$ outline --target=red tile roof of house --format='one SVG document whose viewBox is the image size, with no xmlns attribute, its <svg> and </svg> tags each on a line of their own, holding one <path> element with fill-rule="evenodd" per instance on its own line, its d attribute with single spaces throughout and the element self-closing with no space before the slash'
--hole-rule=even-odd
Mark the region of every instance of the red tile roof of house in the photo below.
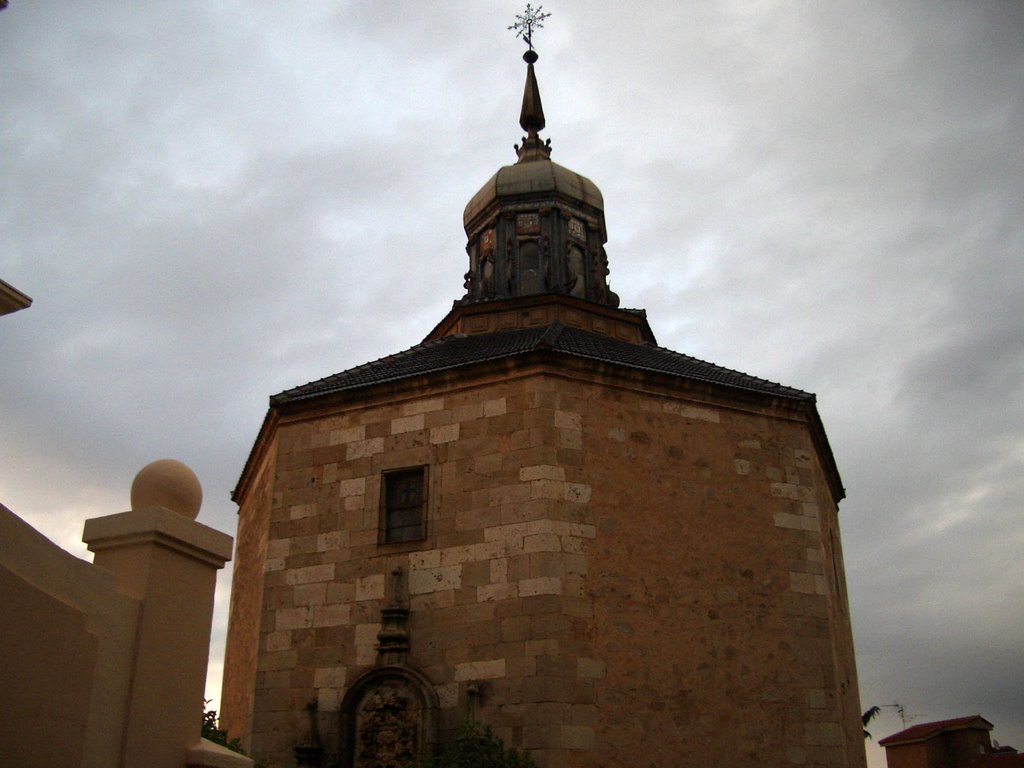
<svg viewBox="0 0 1024 768">
<path fill-rule="evenodd" d="M 958 718 L 919 724 L 911 727 L 882 739 L 878 742 L 880 746 L 885 746 L 926 740 L 942 732 L 967 728 L 972 726 L 976 723 L 981 723 L 977 727 L 991 731 L 994 725 L 979 715 L 973 715 Z"/>
</svg>

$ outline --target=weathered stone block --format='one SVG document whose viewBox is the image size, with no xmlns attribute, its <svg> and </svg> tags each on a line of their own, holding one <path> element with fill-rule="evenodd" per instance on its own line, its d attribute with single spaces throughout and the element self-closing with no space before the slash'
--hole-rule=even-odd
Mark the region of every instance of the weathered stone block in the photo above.
<svg viewBox="0 0 1024 768">
<path fill-rule="evenodd" d="M 293 585 L 308 584 L 318 582 L 326 582 L 334 579 L 335 571 L 335 564 L 324 564 L 320 565 L 289 569 L 285 574 L 286 583 Z"/>
<path fill-rule="evenodd" d="M 467 662 L 455 665 L 454 681 L 469 681 L 504 678 L 506 674 L 506 662 L 504 658 Z"/>
<path fill-rule="evenodd" d="M 356 579 L 355 590 L 355 601 L 378 600 L 383 599 L 385 592 L 385 578 L 384 574 L 375 574 Z"/>
<path fill-rule="evenodd" d="M 391 420 L 390 431 L 392 435 L 398 435 L 418 431 L 424 429 L 424 417 L 423 413 L 414 415 L 396 418 Z"/>
<path fill-rule="evenodd" d="M 523 579 L 518 582 L 518 592 L 520 597 L 528 597 L 538 595 L 561 595 L 563 590 L 562 579 L 555 577 L 538 577 L 540 578 Z"/>
<path fill-rule="evenodd" d="M 461 567 L 457 565 L 434 568 L 411 570 L 409 574 L 408 585 L 410 595 L 442 591 L 459 588 L 461 584 Z"/>
</svg>

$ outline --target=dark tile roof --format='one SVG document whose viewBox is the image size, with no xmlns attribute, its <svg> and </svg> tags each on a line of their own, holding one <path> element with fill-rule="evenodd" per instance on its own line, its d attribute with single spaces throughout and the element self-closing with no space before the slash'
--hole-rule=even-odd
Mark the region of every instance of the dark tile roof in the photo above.
<svg viewBox="0 0 1024 768">
<path fill-rule="evenodd" d="M 470 366 L 481 363 L 542 351 L 651 372 L 794 400 L 814 400 L 814 395 L 706 362 L 653 345 L 631 343 L 565 326 L 557 322 L 547 326 L 475 335 L 454 335 L 424 342 L 407 350 L 271 396 L 271 405 L 291 403 L 374 385 Z"/>
<path fill-rule="evenodd" d="M 992 730 L 993 725 L 979 715 L 973 715 L 958 718 L 918 724 L 882 739 L 878 743 L 883 746 L 891 744 L 925 740 L 945 731 L 961 729 L 970 726 L 978 721 L 985 724 L 977 726 L 987 730 Z"/>
</svg>

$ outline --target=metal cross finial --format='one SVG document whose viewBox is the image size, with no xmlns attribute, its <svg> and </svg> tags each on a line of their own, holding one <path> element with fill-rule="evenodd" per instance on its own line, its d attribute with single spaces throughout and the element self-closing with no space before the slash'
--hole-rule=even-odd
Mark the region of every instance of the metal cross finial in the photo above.
<svg viewBox="0 0 1024 768">
<path fill-rule="evenodd" d="M 543 21 L 550 17 L 551 13 L 542 13 L 543 6 L 539 6 L 534 10 L 529 2 L 523 14 L 516 14 L 516 22 L 507 29 L 516 31 L 516 37 L 522 37 L 529 47 L 529 50 L 533 50 L 532 36 L 535 29 L 543 28 Z"/>
</svg>

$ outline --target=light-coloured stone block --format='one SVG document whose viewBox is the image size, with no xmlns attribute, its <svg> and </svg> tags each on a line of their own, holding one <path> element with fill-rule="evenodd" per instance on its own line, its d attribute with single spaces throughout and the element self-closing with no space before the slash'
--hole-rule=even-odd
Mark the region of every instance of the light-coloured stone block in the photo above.
<svg viewBox="0 0 1024 768">
<path fill-rule="evenodd" d="M 410 569 L 414 569 L 435 568 L 440 566 L 441 562 L 441 551 L 435 549 L 409 553 L 409 565 Z"/>
<path fill-rule="evenodd" d="M 339 494 L 342 498 L 356 496 L 364 496 L 366 488 L 366 477 L 358 477 L 338 482 Z"/>
<path fill-rule="evenodd" d="M 401 434 L 424 429 L 425 419 L 423 413 L 414 415 L 392 419 L 390 431 L 392 435 Z"/>
<path fill-rule="evenodd" d="M 456 589 L 461 586 L 461 565 L 453 565 L 435 568 L 414 570 L 409 572 L 408 586 L 410 595 L 421 594 Z"/>
<path fill-rule="evenodd" d="M 429 439 L 431 444 L 442 444 L 457 441 L 460 434 L 460 423 L 454 423 L 436 427 L 431 429 Z"/>
<path fill-rule="evenodd" d="M 384 598 L 385 592 L 385 578 L 384 574 L 376 574 L 356 579 L 356 601 L 373 600 L 379 600 Z"/>
<path fill-rule="evenodd" d="M 498 584 L 507 582 L 508 574 L 508 559 L 503 557 L 492 559 L 489 564 L 490 572 L 490 581 L 494 584 Z"/>
<path fill-rule="evenodd" d="M 290 554 L 290 539 L 276 539 L 268 541 L 266 555 L 268 559 L 285 558 Z"/>
<path fill-rule="evenodd" d="M 452 408 L 452 415 L 455 422 L 471 421 L 483 417 L 483 403 L 469 403 Z"/>
<path fill-rule="evenodd" d="M 302 504 L 289 507 L 289 518 L 293 520 L 301 519 L 314 516 L 317 514 L 317 507 L 313 504 Z"/>
<path fill-rule="evenodd" d="M 797 467 L 809 469 L 813 467 L 813 456 L 809 451 L 802 449 L 794 449 L 793 455 L 794 457 L 794 463 Z"/>
<path fill-rule="evenodd" d="M 559 499 L 563 498 L 565 491 L 565 482 L 556 480 L 541 479 L 539 480 L 534 480 L 530 482 L 530 499 Z"/>
<path fill-rule="evenodd" d="M 433 399 L 424 400 L 408 403 L 402 406 L 402 415 L 408 416 L 427 413 L 442 410 L 444 406 L 444 402 L 443 398 L 431 398 Z"/>
<path fill-rule="evenodd" d="M 268 573 L 271 572 L 284 570 L 286 561 L 285 558 L 268 558 L 264 563 L 263 571 Z"/>
<path fill-rule="evenodd" d="M 539 533 L 525 536 L 523 540 L 523 553 L 546 552 L 561 552 L 561 541 L 559 535 L 552 533 Z"/>
<path fill-rule="evenodd" d="M 538 577 L 540 578 L 525 579 L 518 581 L 518 592 L 520 597 L 525 597 L 537 595 L 558 595 L 562 594 L 563 588 L 562 579 L 557 577 Z"/>
<path fill-rule="evenodd" d="M 277 631 L 286 630 L 304 629 L 311 626 L 311 609 L 307 607 L 301 607 L 299 608 L 287 608 L 281 609 L 275 612 L 275 627 Z"/>
<path fill-rule="evenodd" d="M 805 517 L 801 517 L 801 528 L 804 530 L 817 532 L 820 531 L 820 524 L 817 518 Z"/>
<path fill-rule="evenodd" d="M 791 483 L 777 482 L 771 484 L 770 489 L 771 495 L 775 497 L 796 500 L 800 498 L 799 486 Z"/>
<path fill-rule="evenodd" d="M 795 529 L 799 530 L 803 528 L 803 519 L 801 516 L 788 513 L 776 512 L 773 516 L 775 526 L 780 528 Z"/>
<path fill-rule="evenodd" d="M 579 413 L 561 410 L 556 410 L 554 414 L 554 426 L 559 429 L 578 431 L 582 431 L 582 415 Z"/>
<path fill-rule="evenodd" d="M 564 429 L 558 430 L 558 447 L 578 450 L 583 448 L 582 435 L 581 430 Z"/>
<path fill-rule="evenodd" d="M 596 527 L 591 524 L 573 523 L 569 525 L 568 532 L 569 535 L 588 539 L 594 539 L 596 536 Z"/>
<path fill-rule="evenodd" d="M 823 595 L 827 594 L 828 587 L 826 579 L 823 575 L 814 575 L 814 590 L 816 594 Z"/>
<path fill-rule="evenodd" d="M 341 691 L 333 688 L 320 688 L 317 693 L 317 699 L 318 711 L 322 713 L 334 713 L 340 711 Z"/>
<path fill-rule="evenodd" d="M 751 470 L 751 464 L 748 460 L 742 459 L 734 459 L 734 465 L 736 473 L 740 475 L 749 475 Z"/>
<path fill-rule="evenodd" d="M 377 637 L 381 628 L 381 623 L 367 623 L 365 624 L 356 624 L 354 632 L 354 641 L 356 648 L 356 665 L 361 666 L 366 666 L 374 663 L 376 658 Z"/>
<path fill-rule="evenodd" d="M 616 427 L 608 429 L 608 437 L 612 440 L 619 442 L 624 442 L 626 438 L 625 430 L 620 427 Z"/>
<path fill-rule="evenodd" d="M 383 436 L 374 438 L 356 441 L 348 444 L 346 451 L 346 460 L 351 461 L 372 456 L 380 453 L 384 451 L 385 442 Z"/>
<path fill-rule="evenodd" d="M 332 605 L 319 605 L 313 607 L 312 627 L 343 626 L 350 623 L 350 616 L 351 606 L 347 604 L 336 604 Z"/>
<path fill-rule="evenodd" d="M 410 596 L 410 609 L 414 612 L 424 612 L 454 607 L 455 601 L 455 590 L 450 590 L 442 592 L 436 592 Z"/>
<path fill-rule="evenodd" d="M 351 427 L 330 431 L 329 444 L 334 445 L 348 443 L 365 438 L 365 425 Z"/>
<path fill-rule="evenodd" d="M 291 630 L 278 630 L 267 634 L 265 638 L 265 644 L 266 650 L 271 652 L 288 650 L 291 646 Z"/>
<path fill-rule="evenodd" d="M 497 583 L 477 587 L 477 602 L 483 603 L 509 599 L 516 597 L 518 593 L 517 585 L 513 583 Z"/>
<path fill-rule="evenodd" d="M 323 605 L 326 600 L 326 583 L 320 582 L 295 586 L 293 592 L 293 600 L 296 606 L 304 606 Z"/>
<path fill-rule="evenodd" d="M 507 412 L 507 407 L 506 398 L 503 397 L 485 401 L 482 405 L 483 416 L 488 417 L 503 415 Z"/>
<path fill-rule="evenodd" d="M 491 679 L 499 679 L 506 676 L 506 662 L 504 658 L 488 660 L 462 663 L 455 666 L 454 680 L 458 682 Z"/>
<path fill-rule="evenodd" d="M 285 577 L 286 583 L 292 585 L 309 584 L 319 582 L 325 582 L 334 580 L 335 570 L 335 565 L 332 563 L 291 569 L 286 572 Z"/>
<path fill-rule="evenodd" d="M 520 481 L 531 481 L 540 479 L 544 479 L 561 481 L 565 481 L 565 471 L 563 467 L 550 465 L 535 465 L 531 466 L 522 467 L 519 472 Z"/>
<path fill-rule="evenodd" d="M 316 539 L 316 552 L 336 551 L 345 545 L 347 537 L 343 531 L 331 531 L 331 532 L 319 534 Z"/>
<path fill-rule="evenodd" d="M 314 687 L 319 688 L 342 688 L 346 685 L 347 677 L 347 667 L 341 666 L 334 667 L 319 668 L 314 671 Z"/>
<path fill-rule="evenodd" d="M 815 583 L 815 574 L 801 573 L 790 571 L 790 590 L 803 594 L 813 594 L 816 592 Z"/>
<path fill-rule="evenodd" d="M 718 411 L 708 408 L 697 407 L 674 401 L 664 402 L 662 408 L 665 413 L 677 415 L 683 418 L 718 423 L 720 422 L 720 415 Z"/>
<path fill-rule="evenodd" d="M 458 703 L 459 686 L 458 683 L 447 683 L 449 684 L 437 685 L 434 687 L 438 697 L 438 702 L 441 709 L 448 709 L 456 707 Z"/>
<path fill-rule="evenodd" d="M 586 503 L 590 502 L 592 489 L 590 485 L 577 483 L 566 483 L 564 490 L 564 497 L 566 501 L 577 503 Z"/>
<path fill-rule="evenodd" d="M 485 542 L 477 544 L 448 548 L 440 551 L 440 566 L 456 565 L 467 562 L 478 562 L 492 559 L 500 554 L 500 547 L 494 542 Z"/>
</svg>

